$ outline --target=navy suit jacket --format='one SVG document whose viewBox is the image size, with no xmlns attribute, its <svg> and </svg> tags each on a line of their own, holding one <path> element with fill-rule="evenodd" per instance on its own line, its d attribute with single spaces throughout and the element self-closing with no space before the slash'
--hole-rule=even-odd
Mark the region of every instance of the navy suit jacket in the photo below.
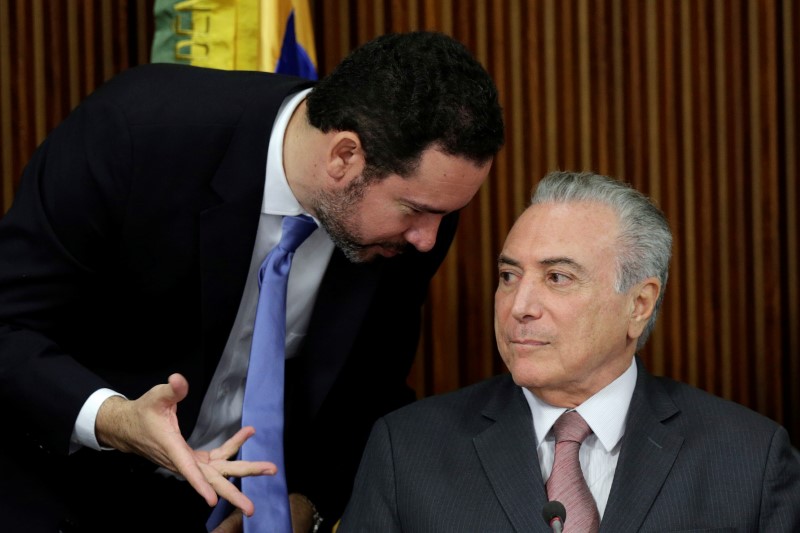
<svg viewBox="0 0 800 533">
<path fill-rule="evenodd" d="M 139 502 L 120 503 L 125 493 L 135 500 L 148 492 L 154 466 L 129 454 L 83 450 L 68 456 L 70 434 L 79 410 L 91 392 L 107 386 L 134 399 L 175 372 L 183 373 L 190 383 L 189 397 L 177 407 L 182 433 L 188 437 L 236 315 L 248 272 L 261 207 L 269 139 L 274 117 L 286 96 L 312 84 L 298 78 L 258 72 L 231 72 L 176 65 L 157 64 L 129 69 L 106 83 L 82 103 L 45 140 L 26 167 L 13 205 L 0 222 L 0 399 L 10 415 L 0 447 L 1 487 L 0 519 L 31 502 L 32 517 L 47 514 L 45 501 L 58 501 L 61 516 L 85 501 L 113 506 L 121 522 L 143 514 Z M 429 281 L 445 256 L 455 232 L 456 214 L 444 218 L 434 250 L 366 264 L 351 264 L 337 249 L 329 262 L 301 352 L 287 364 L 287 473 L 290 490 L 306 493 L 330 522 L 341 516 L 370 427 L 379 416 L 415 399 L 405 380 L 417 349 L 421 311 Z"/>
<path fill-rule="evenodd" d="M 537 456 L 531 411 L 520 389 L 508 374 L 448 394 L 423 400 L 381 418 L 374 427 L 357 475 L 355 488 L 338 533 L 367 532 L 550 532 L 540 512 L 547 499 Z M 800 532 L 800 464 L 792 455 L 787 432 L 776 423 L 744 407 L 671 380 L 650 376 L 638 360 L 639 369 L 615 475 L 600 530 L 608 533 L 684 531 Z"/>
</svg>

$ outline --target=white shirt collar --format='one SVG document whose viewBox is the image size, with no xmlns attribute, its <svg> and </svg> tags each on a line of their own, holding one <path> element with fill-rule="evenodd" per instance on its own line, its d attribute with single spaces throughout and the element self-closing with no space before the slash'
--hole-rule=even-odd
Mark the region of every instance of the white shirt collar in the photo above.
<svg viewBox="0 0 800 533">
<path fill-rule="evenodd" d="M 626 371 L 611 383 L 581 404 L 574 410 L 578 411 L 591 428 L 605 450 L 609 453 L 617 445 L 624 433 L 626 420 L 637 377 L 635 357 Z M 540 446 L 550 431 L 555 421 L 568 409 L 550 405 L 540 399 L 523 387 L 523 392 L 530 405 L 537 442 L 536 447 Z"/>
<path fill-rule="evenodd" d="M 278 111 L 269 141 L 269 145 L 266 170 L 266 179 L 262 204 L 262 212 L 266 214 L 289 216 L 295 216 L 301 214 L 307 214 L 295 197 L 288 183 L 283 164 L 283 144 L 285 135 L 291 116 L 311 90 L 310 88 L 299 92 L 285 99 Z"/>
</svg>

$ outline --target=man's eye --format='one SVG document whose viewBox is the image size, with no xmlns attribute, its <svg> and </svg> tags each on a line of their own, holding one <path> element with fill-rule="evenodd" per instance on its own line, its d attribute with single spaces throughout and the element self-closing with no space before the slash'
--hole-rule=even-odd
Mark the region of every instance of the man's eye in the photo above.
<svg viewBox="0 0 800 533">
<path fill-rule="evenodd" d="M 564 274 L 556 272 L 553 272 L 548 274 L 548 276 L 549 280 L 555 283 L 560 284 L 569 281 L 569 277 Z"/>
</svg>

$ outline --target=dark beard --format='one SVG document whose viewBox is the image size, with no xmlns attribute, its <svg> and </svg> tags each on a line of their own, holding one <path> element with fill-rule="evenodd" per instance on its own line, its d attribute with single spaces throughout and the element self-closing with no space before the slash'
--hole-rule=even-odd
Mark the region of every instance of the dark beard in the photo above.
<svg viewBox="0 0 800 533">
<path fill-rule="evenodd" d="M 406 249 L 408 245 L 389 242 L 367 244 L 363 244 L 363 236 L 355 230 L 348 228 L 344 221 L 356 211 L 368 186 L 368 182 L 361 176 L 351 182 L 341 194 L 334 194 L 322 191 L 317 194 L 314 200 L 314 208 L 316 216 L 324 230 L 328 233 L 333 243 L 341 250 L 348 260 L 354 263 L 361 263 L 373 260 L 379 254 L 367 255 L 367 250 L 375 245 L 401 253 Z"/>
</svg>

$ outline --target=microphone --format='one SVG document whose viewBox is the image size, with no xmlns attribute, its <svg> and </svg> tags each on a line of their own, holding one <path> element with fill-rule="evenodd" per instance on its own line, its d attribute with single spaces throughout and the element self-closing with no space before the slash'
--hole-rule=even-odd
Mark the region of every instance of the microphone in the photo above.
<svg viewBox="0 0 800 533">
<path fill-rule="evenodd" d="M 561 533 L 563 530 L 563 526 L 566 519 L 566 510 L 564 506 L 561 502 L 553 500 L 546 503 L 542 509 L 542 515 L 545 521 L 551 528 L 554 533 Z"/>
</svg>

